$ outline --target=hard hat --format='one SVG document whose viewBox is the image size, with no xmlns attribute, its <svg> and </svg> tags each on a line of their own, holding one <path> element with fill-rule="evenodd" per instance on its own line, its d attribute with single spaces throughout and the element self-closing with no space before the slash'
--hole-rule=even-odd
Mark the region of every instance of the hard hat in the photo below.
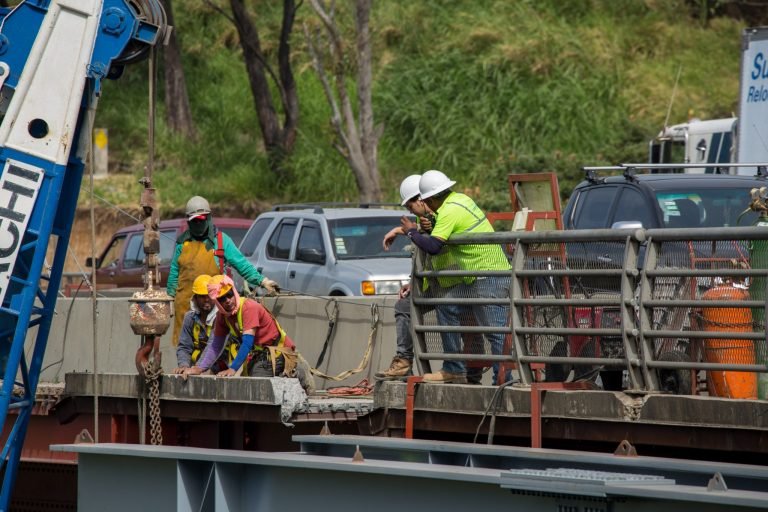
<svg viewBox="0 0 768 512">
<path fill-rule="evenodd" d="M 198 295 L 208 295 L 208 291 L 207 286 L 210 280 L 211 280 L 211 276 L 206 274 L 201 274 L 193 281 L 192 290 L 193 294 Z"/>
<path fill-rule="evenodd" d="M 419 185 L 421 175 L 415 174 L 407 177 L 400 183 L 400 189 L 401 205 L 405 206 L 407 202 L 413 199 L 420 194 Z"/>
<path fill-rule="evenodd" d="M 231 280 L 232 279 L 228 279 L 226 275 L 216 275 L 211 277 L 208 283 L 208 290 L 212 292 L 215 288 L 219 287 L 218 293 L 215 297 L 221 297 L 227 293 L 232 289 Z"/>
<path fill-rule="evenodd" d="M 450 179 L 442 172 L 438 170 L 429 170 L 424 173 L 421 178 L 419 184 L 420 195 L 422 199 L 426 199 L 446 190 L 456 184 L 456 182 Z"/>
<path fill-rule="evenodd" d="M 189 220 L 202 215 L 207 215 L 211 213 L 210 208 L 208 201 L 204 198 L 200 196 L 194 196 L 188 200 L 186 207 L 186 214 Z"/>
</svg>

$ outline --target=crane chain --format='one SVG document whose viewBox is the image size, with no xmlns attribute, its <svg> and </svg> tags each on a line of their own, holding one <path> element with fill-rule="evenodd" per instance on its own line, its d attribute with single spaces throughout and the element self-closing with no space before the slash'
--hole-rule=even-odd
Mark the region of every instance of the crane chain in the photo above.
<svg viewBox="0 0 768 512">
<path fill-rule="evenodd" d="M 145 379 L 147 386 L 149 402 L 150 426 L 150 433 L 151 437 L 150 441 L 152 445 L 162 445 L 163 441 L 162 436 L 161 413 L 160 406 L 160 378 L 163 372 L 161 367 L 155 368 L 154 363 L 150 361 L 145 373 Z"/>
</svg>

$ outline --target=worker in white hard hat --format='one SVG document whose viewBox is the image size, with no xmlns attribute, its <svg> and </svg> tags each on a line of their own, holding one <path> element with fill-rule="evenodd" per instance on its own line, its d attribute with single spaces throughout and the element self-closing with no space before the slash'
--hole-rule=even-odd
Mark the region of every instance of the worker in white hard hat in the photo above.
<svg viewBox="0 0 768 512">
<path fill-rule="evenodd" d="M 387 380 L 401 379 L 412 374 L 412 368 L 414 355 L 411 331 L 411 307 L 410 292 L 411 286 L 409 282 L 399 290 L 399 300 L 395 303 L 394 312 L 396 331 L 396 353 L 389 367 L 375 374 L 376 379 Z M 415 174 L 407 177 L 401 182 L 400 189 L 401 205 L 407 208 L 409 212 L 417 216 L 421 230 L 425 232 L 431 231 L 434 216 L 420 197 L 418 187 L 421 175 Z M 382 243 L 385 250 L 389 250 L 397 235 L 406 236 L 401 226 L 397 226 L 388 232 L 384 237 Z"/>
<path fill-rule="evenodd" d="M 263 286 L 269 293 L 276 293 L 279 289 L 277 283 L 265 277 L 244 257 L 230 237 L 215 227 L 208 201 L 200 196 L 194 196 L 187 201 L 186 210 L 188 229 L 178 237 L 174 254 L 171 261 L 167 284 L 167 293 L 174 298 L 175 315 L 173 339 L 173 346 L 177 346 L 184 316 L 189 309 L 190 300 L 193 294 L 192 287 L 194 280 L 200 275 L 230 274 L 233 267 L 252 287 Z"/>
<path fill-rule="evenodd" d="M 420 197 L 436 215 L 436 221 L 430 234 L 420 233 L 416 224 L 406 217 L 401 218 L 401 227 L 419 248 L 428 254 L 427 268 L 438 270 L 457 267 L 469 271 L 497 270 L 509 271 L 511 267 L 501 247 L 496 244 L 475 244 L 445 245 L 451 235 L 494 232 L 493 228 L 483 212 L 472 199 L 451 189 L 455 182 L 439 170 L 429 170 L 422 175 L 419 185 Z M 440 277 L 436 279 L 443 297 L 456 299 L 456 304 L 442 304 L 435 307 L 439 324 L 448 326 L 461 324 L 461 315 L 470 309 L 478 325 L 488 327 L 507 327 L 509 307 L 502 304 L 476 305 L 465 305 L 458 303 L 469 298 L 497 299 L 501 302 L 508 301 L 510 277 L 465 277 Z M 464 361 L 445 361 L 441 370 L 423 375 L 425 382 L 463 383 L 467 381 L 467 371 Z M 462 353 L 462 338 L 459 332 L 440 332 L 445 353 Z M 505 334 L 501 333 L 484 334 L 494 354 L 502 354 Z M 499 366 L 494 364 L 494 383 L 498 382 Z"/>
</svg>

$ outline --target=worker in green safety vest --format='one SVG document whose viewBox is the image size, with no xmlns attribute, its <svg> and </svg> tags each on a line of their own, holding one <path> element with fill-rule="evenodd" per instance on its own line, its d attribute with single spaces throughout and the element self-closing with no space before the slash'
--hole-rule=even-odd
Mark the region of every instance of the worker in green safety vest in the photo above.
<svg viewBox="0 0 768 512">
<path fill-rule="evenodd" d="M 495 231 L 482 211 L 471 198 L 464 194 L 455 192 L 450 188 L 456 183 L 439 170 L 431 170 L 424 173 L 419 182 L 420 196 L 430 209 L 436 213 L 436 222 L 430 234 L 419 233 L 417 224 L 404 217 L 401 221 L 402 228 L 418 247 L 431 256 L 427 263 L 434 270 L 460 269 L 470 271 L 495 270 L 508 271 L 511 267 L 503 249 L 497 244 L 474 244 L 446 245 L 446 241 L 454 234 L 487 233 Z M 447 276 L 437 278 L 437 283 L 441 289 L 439 295 L 459 301 L 469 298 L 504 299 L 509 297 L 510 278 L 506 276 L 475 277 L 471 276 Z M 456 326 L 461 325 L 461 317 L 469 311 L 473 314 L 478 325 L 489 327 L 504 327 L 508 325 L 509 307 L 501 304 L 475 305 L 448 304 L 436 306 L 437 318 L 441 325 Z M 465 383 L 467 373 L 464 361 L 445 361 L 441 370 L 423 375 L 425 382 L 448 383 Z M 461 334 L 457 332 L 441 332 L 443 350 L 447 353 L 459 353 L 462 347 Z M 503 354 L 505 333 L 493 333 L 484 335 L 491 347 L 493 354 Z M 499 365 L 495 363 L 493 383 L 498 382 Z"/>
</svg>

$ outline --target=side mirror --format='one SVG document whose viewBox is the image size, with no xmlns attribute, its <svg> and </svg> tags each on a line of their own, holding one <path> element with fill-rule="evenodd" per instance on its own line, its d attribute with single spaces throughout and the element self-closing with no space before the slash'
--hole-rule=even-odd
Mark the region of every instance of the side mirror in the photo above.
<svg viewBox="0 0 768 512">
<path fill-rule="evenodd" d="M 298 253 L 298 260 L 307 262 L 312 263 L 321 264 L 325 264 L 326 260 L 325 252 L 319 249 L 315 248 L 301 248 Z"/>
<path fill-rule="evenodd" d="M 94 268 L 92 267 L 98 268 L 100 263 L 100 262 L 99 258 L 96 258 L 94 262 L 94 258 L 90 257 L 87 257 L 85 261 L 85 266 L 87 267 Z"/>
</svg>

